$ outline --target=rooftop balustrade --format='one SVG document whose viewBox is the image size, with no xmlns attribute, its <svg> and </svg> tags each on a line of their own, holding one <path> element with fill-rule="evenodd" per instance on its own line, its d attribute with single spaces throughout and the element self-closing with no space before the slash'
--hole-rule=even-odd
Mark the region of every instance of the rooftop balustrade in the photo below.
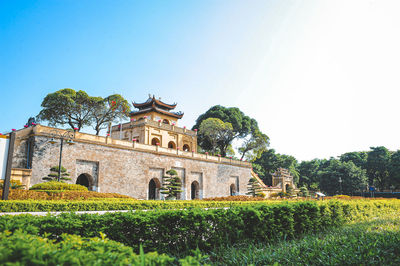
<svg viewBox="0 0 400 266">
<path fill-rule="evenodd" d="M 102 136 L 96 136 L 96 135 L 78 132 L 74 132 L 74 137 L 73 141 L 78 143 L 78 142 L 95 144 L 113 147 L 124 148 L 133 150 L 137 150 L 155 153 L 162 155 L 166 155 L 198 160 L 227 164 L 240 166 L 247 167 L 251 167 L 251 163 L 237 160 L 230 158 L 219 157 L 206 154 L 202 154 L 194 152 L 180 150 L 167 148 L 130 141 L 124 140 L 114 139 L 109 136 L 106 137 Z M 33 127 L 33 134 L 41 136 L 51 137 L 51 133 L 55 130 L 59 131 L 60 133 L 68 131 L 63 129 L 57 129 L 50 127 L 39 125 Z M 18 131 L 25 132 L 25 134 L 20 134 L 25 136 L 29 135 L 28 133 L 32 128 L 26 128 Z M 158 123 L 154 121 L 151 121 L 151 123 Z M 138 121 L 135 123 L 143 123 Z M 166 126 L 174 126 L 163 124 Z M 190 131 L 194 133 L 196 131 Z M 145 122 L 148 123 L 149 121 Z"/>
<path fill-rule="evenodd" d="M 151 120 L 147 119 L 139 119 L 141 120 L 133 121 L 122 124 L 122 130 L 130 129 L 136 127 L 143 126 L 147 125 L 156 128 L 158 128 L 171 131 L 178 133 L 186 134 L 192 136 L 196 136 L 198 132 L 184 128 L 179 127 L 175 125 L 166 124 L 161 122 Z M 116 131 L 120 130 L 120 125 L 115 125 L 112 127 L 112 131 Z"/>
</svg>

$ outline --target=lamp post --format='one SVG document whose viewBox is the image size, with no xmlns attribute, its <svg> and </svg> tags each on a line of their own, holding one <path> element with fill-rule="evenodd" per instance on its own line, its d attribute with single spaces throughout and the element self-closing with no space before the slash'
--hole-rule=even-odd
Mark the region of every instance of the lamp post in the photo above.
<svg viewBox="0 0 400 266">
<path fill-rule="evenodd" d="M 343 194 L 342 189 L 342 181 L 341 177 L 339 177 L 339 181 L 338 179 L 340 186 L 340 194 Z"/>
<path fill-rule="evenodd" d="M 73 142 L 74 136 L 75 138 L 75 133 L 71 131 L 60 132 L 59 130 L 52 130 L 50 133 L 51 137 L 52 137 L 49 142 L 49 143 L 54 144 L 56 143 L 56 138 L 59 138 L 61 142 L 60 143 L 60 152 L 59 159 L 58 176 L 57 181 L 60 181 L 61 177 L 61 173 L 62 153 L 64 140 L 66 140 L 66 143 L 70 145 L 76 144 Z"/>
</svg>

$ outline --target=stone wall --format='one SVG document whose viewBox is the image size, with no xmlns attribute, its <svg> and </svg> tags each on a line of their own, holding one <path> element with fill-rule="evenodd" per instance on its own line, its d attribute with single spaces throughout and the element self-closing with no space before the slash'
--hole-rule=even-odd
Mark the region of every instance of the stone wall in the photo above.
<svg viewBox="0 0 400 266">
<path fill-rule="evenodd" d="M 240 194 L 245 194 L 247 190 L 247 184 L 251 174 L 251 168 L 247 166 L 239 166 L 224 162 L 202 160 L 153 152 L 136 150 L 132 148 L 119 147 L 115 145 L 100 144 L 93 142 L 76 139 L 74 145 L 69 145 L 64 142 L 62 164 L 71 174 L 71 183 L 75 183 L 79 175 L 87 173 L 93 180 L 93 189 L 102 192 L 113 192 L 131 196 L 140 199 L 148 199 L 149 183 L 152 178 L 157 178 L 161 184 L 162 178 L 166 171 L 172 168 L 176 170 L 184 181 L 182 199 L 191 199 L 191 185 L 195 180 L 199 185 L 200 190 L 198 193 L 201 198 L 206 197 L 228 196 L 230 192 L 230 187 L 233 182 Z M 60 139 L 54 144 L 49 143 L 49 136 L 33 134 L 32 172 L 31 185 L 42 182 L 42 177 L 47 176 L 51 167 L 58 165 L 60 144 Z M 15 167 L 20 167 L 27 162 L 24 157 L 25 148 L 16 147 L 14 158 L 22 158 L 15 161 Z"/>
</svg>

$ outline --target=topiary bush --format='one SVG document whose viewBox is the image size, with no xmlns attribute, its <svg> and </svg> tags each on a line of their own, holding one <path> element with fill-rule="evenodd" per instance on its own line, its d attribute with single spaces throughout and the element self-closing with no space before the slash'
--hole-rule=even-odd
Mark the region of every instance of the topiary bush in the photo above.
<svg viewBox="0 0 400 266">
<path fill-rule="evenodd" d="M 50 182 L 41 183 L 34 185 L 29 189 L 31 190 L 50 191 L 61 191 L 65 190 L 78 191 L 88 191 L 87 187 L 81 185 L 75 184 L 70 184 L 61 182 L 53 181 L 48 181 Z"/>
</svg>

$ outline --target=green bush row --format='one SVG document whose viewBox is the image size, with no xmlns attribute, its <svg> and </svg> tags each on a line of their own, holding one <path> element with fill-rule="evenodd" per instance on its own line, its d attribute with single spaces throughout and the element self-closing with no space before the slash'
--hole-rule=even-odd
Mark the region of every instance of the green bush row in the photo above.
<svg viewBox="0 0 400 266">
<path fill-rule="evenodd" d="M 400 220 L 396 213 L 365 219 L 365 220 L 314 234 L 308 234 L 304 237 L 290 241 L 284 240 L 272 243 L 260 243 L 246 242 L 231 246 L 226 246 L 214 249 L 206 261 L 213 265 L 400 265 L 400 251 L 399 247 L 400 239 Z"/>
<path fill-rule="evenodd" d="M 254 202 L 226 202 L 196 201 L 144 201 L 128 199 L 107 198 L 97 199 L 92 198 L 84 201 L 68 200 L 59 200 L 55 201 L 51 200 L 22 200 L 0 201 L 0 212 L 35 212 L 42 211 L 46 212 L 51 211 L 89 211 L 112 210 L 133 210 L 156 209 L 180 209 L 193 207 L 206 208 L 228 207 L 233 206 L 254 204 Z"/>
<path fill-rule="evenodd" d="M 320 202 L 285 202 L 277 204 L 258 204 L 237 206 L 226 209 L 208 209 L 192 208 L 184 210 L 159 210 L 146 212 L 142 211 L 123 213 L 109 213 L 102 215 L 94 215 L 88 214 L 80 215 L 69 213 L 56 216 L 47 216 L 43 217 L 27 215 L 15 216 L 0 216 L 0 231 L 14 231 L 22 227 L 27 233 L 43 235 L 56 239 L 64 233 L 79 235 L 83 237 L 96 237 L 101 232 L 105 233 L 109 238 L 132 247 L 137 251 L 141 245 L 148 251 L 170 252 L 175 253 L 187 252 L 197 248 L 206 252 L 212 250 L 215 246 L 228 245 L 243 241 L 253 241 L 268 242 L 275 239 L 290 238 L 309 232 L 319 231 L 332 226 L 338 226 L 349 220 L 400 209 L 400 201 L 358 202 L 333 201 Z"/>
<path fill-rule="evenodd" d="M 30 186 L 30 190 L 37 190 L 46 191 L 55 190 L 59 191 L 62 190 L 81 191 L 88 191 L 87 187 L 77 184 L 70 184 L 62 182 L 54 181 L 51 181 L 47 182 L 36 184 L 31 187 Z"/>
<path fill-rule="evenodd" d="M 0 264 L 3 265 L 99 265 L 166 265 L 177 264 L 178 260 L 165 254 L 159 254 L 155 252 L 144 254 L 143 249 L 138 256 L 133 252 L 132 248 L 117 242 L 109 240 L 103 236 L 100 238 L 83 238 L 79 236 L 63 234 L 57 242 L 50 239 L 27 234 L 19 230 L 13 233 L 7 231 L 0 234 Z M 189 256 L 183 259 L 179 260 L 179 264 L 184 265 L 200 265 L 201 255 L 198 253 L 196 257 Z"/>
</svg>

